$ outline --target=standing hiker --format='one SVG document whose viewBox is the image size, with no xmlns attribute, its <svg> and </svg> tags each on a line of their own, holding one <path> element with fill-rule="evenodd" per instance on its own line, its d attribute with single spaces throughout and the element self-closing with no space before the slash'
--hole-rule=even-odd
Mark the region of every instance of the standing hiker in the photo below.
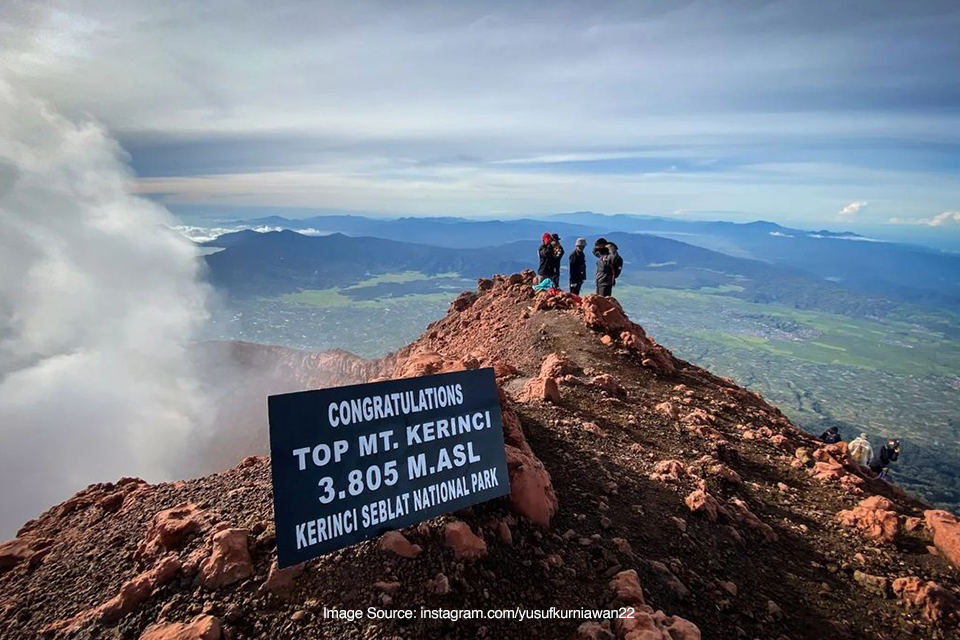
<svg viewBox="0 0 960 640">
<path fill-rule="evenodd" d="M 862 466 L 868 465 L 873 458 L 873 450 L 870 444 L 866 433 L 862 433 L 849 443 L 848 450 L 850 459 Z"/>
<path fill-rule="evenodd" d="M 610 244 L 603 238 L 599 238 L 596 242 L 594 248 L 593 253 L 597 258 L 596 274 L 595 278 L 598 295 L 609 297 L 612 293 L 612 289 L 615 282 L 615 262 L 617 257 L 616 246 Z"/>
<path fill-rule="evenodd" d="M 577 238 L 575 247 L 569 257 L 570 283 L 570 292 L 575 295 L 579 295 L 582 284 L 586 279 L 586 264 L 585 255 L 583 250 L 586 245 L 586 240 L 583 238 Z"/>
<path fill-rule="evenodd" d="M 539 265 L 537 273 L 540 277 L 540 281 L 550 278 L 554 286 L 558 286 L 560 273 L 558 251 L 561 257 L 564 250 L 559 245 L 559 236 L 545 232 L 542 235 L 542 243 L 539 248 Z"/>
<path fill-rule="evenodd" d="M 880 448 L 875 460 L 870 463 L 870 469 L 882 479 L 886 477 L 887 473 L 887 468 L 891 462 L 898 460 L 900 449 L 900 442 L 896 439 L 890 439 Z"/>
</svg>

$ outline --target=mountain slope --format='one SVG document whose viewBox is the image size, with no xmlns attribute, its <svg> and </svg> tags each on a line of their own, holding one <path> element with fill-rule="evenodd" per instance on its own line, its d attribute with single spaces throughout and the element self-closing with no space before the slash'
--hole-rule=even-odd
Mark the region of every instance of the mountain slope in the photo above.
<svg viewBox="0 0 960 640">
<path fill-rule="evenodd" d="M 960 589 L 954 562 L 960 561 L 960 525 L 880 481 L 872 480 L 846 460 L 842 447 L 821 447 L 758 396 L 673 357 L 624 316 L 616 303 L 591 296 L 579 305 L 568 296 L 533 295 L 528 273 L 480 281 L 478 291 L 463 294 L 416 342 L 383 359 L 362 364 L 344 354 L 328 356 L 324 364 L 344 378 L 409 376 L 479 366 L 494 366 L 500 382 L 512 495 L 412 527 L 402 532 L 418 551 L 393 534 L 324 556 L 297 570 L 276 573 L 268 460 L 250 457 L 233 469 L 194 480 L 150 486 L 136 479 L 92 486 L 23 527 L 18 539 L 0 547 L 0 621 L 7 637 L 160 638 L 624 637 L 693 640 L 700 638 L 956 638 L 955 600 Z M 347 620 L 324 617 L 325 608 L 365 609 L 371 606 L 393 609 L 593 609 L 635 606 L 638 616 L 628 620 L 558 618 L 546 620 Z M 464 525 L 484 540 L 467 549 L 461 542 Z M 193 621 L 193 632 L 167 625 Z M 315 362 L 304 356 L 305 379 Z"/>
<path fill-rule="evenodd" d="M 341 235 L 308 236 L 291 231 L 261 233 L 243 231 L 224 235 L 204 245 L 225 250 L 205 257 L 213 285 L 233 296 L 271 296 L 301 290 L 350 287 L 370 275 L 416 270 L 431 276 L 455 272 L 470 279 L 494 272 L 509 272 L 537 263 L 536 244 L 525 239 L 482 249 L 455 249 L 369 237 L 353 237 Z M 732 256 L 657 235 L 617 232 L 606 237 L 618 243 L 626 263 L 621 283 L 694 290 L 703 287 L 730 287 L 729 295 L 760 303 L 776 303 L 803 309 L 814 309 L 858 317 L 887 315 L 896 305 L 881 296 L 859 294 L 837 284 L 794 269 Z M 567 260 L 563 260 L 561 280 L 567 281 Z M 433 278 L 438 291 L 442 291 L 443 281 Z"/>
</svg>

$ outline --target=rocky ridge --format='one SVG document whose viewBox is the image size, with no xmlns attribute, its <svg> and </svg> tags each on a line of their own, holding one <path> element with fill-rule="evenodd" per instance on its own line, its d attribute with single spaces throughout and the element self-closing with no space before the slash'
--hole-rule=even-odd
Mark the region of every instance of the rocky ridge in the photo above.
<svg viewBox="0 0 960 640">
<path fill-rule="evenodd" d="M 477 291 L 464 293 L 416 342 L 381 360 L 365 361 L 348 354 L 282 354 L 293 375 L 334 384 L 493 366 L 500 386 L 511 495 L 288 568 L 276 569 L 269 460 L 248 456 L 233 468 L 198 479 L 153 485 L 131 478 L 93 485 L 23 526 L 16 539 L 0 544 L 0 622 L 4 638 L 90 638 L 175 639 L 464 637 L 626 638 L 632 640 L 694 640 L 700 638 L 950 638 L 958 636 L 960 522 L 949 513 L 931 509 L 849 461 L 844 445 L 822 446 L 761 397 L 676 358 L 628 319 L 613 299 L 533 293 L 531 272 L 479 281 Z M 632 607 L 630 618 L 411 620 L 330 617 L 329 611 L 372 607 L 388 611 L 411 608 L 576 610 Z M 243 358 L 263 358 L 255 345 L 239 345 Z"/>
</svg>

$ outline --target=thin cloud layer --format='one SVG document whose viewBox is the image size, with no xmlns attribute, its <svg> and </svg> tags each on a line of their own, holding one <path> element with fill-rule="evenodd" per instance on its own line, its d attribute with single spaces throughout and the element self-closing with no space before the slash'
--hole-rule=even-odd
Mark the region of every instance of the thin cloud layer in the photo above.
<svg viewBox="0 0 960 640">
<path fill-rule="evenodd" d="M 949 225 L 960 224 L 960 211 L 945 211 L 930 218 L 910 219 L 906 219 L 895 217 L 889 219 L 890 224 L 906 224 L 921 225 L 933 227 L 939 227 Z"/>
<path fill-rule="evenodd" d="M 949 0 L 912 5 L 886 0 L 855 7 L 826 1 L 713 4 L 709 2 L 562 3 L 302 2 L 88 2 L 18 3 L 1 18 L 7 64 L 22 82 L 73 114 L 92 113 L 117 132 L 142 180 L 141 191 L 174 206 L 288 206 L 418 213 L 526 213 L 579 208 L 665 213 L 677 210 L 728 210 L 788 219 L 833 219 L 838 205 L 855 192 L 873 204 L 864 214 L 874 220 L 955 208 L 960 138 L 960 85 L 954 72 L 960 62 L 960 6 Z"/>
</svg>

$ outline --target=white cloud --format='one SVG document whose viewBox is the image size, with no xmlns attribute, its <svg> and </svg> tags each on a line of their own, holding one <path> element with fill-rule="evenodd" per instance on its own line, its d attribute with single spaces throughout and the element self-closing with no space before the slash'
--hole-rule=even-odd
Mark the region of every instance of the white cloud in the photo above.
<svg viewBox="0 0 960 640">
<path fill-rule="evenodd" d="M 930 218 L 923 218 L 915 219 L 892 217 L 887 221 L 891 224 L 905 224 L 922 225 L 936 227 L 952 224 L 960 223 L 960 211 L 945 211 Z"/>
<path fill-rule="evenodd" d="M 952 65 L 943 59 L 954 34 L 956 10 L 947 5 L 921 13 L 899 3 L 877 1 L 869 13 L 836 7 L 826 0 L 831 27 L 814 21 L 810 3 L 773 0 L 757 11 L 694 0 L 686 3 L 438 3 L 377 0 L 256 3 L 252 0 L 152 3 L 142 0 L 51 0 L 0 13 L 4 63 L 32 88 L 72 114 L 92 113 L 119 134 L 151 176 L 211 176 L 168 194 L 170 204 L 237 204 L 255 199 L 275 206 L 312 206 L 400 213 L 530 212 L 579 208 L 668 213 L 682 207 L 765 212 L 794 216 L 835 209 L 836 200 L 858 192 L 890 204 L 900 192 L 909 211 L 940 210 L 957 177 L 925 175 L 924 185 L 888 144 L 895 138 L 921 149 L 925 143 L 960 143 L 960 116 L 951 110 L 903 108 L 904 87 L 924 105 L 942 98 Z M 302 185 L 265 195 L 262 184 L 280 172 L 325 176 L 308 196 Z M 634 172 L 629 181 L 613 174 L 635 159 L 677 176 L 659 192 L 635 188 L 638 181 L 666 181 L 655 173 Z M 592 174 L 586 183 L 571 177 L 570 163 L 619 165 Z M 837 107 L 837 95 L 858 94 L 858 110 Z M 897 169 L 876 173 L 884 154 L 897 155 Z M 511 169 L 511 189 L 491 195 L 483 187 L 504 182 Z M 546 183 L 562 184 L 556 198 L 534 193 Z M 247 189 L 245 176 L 271 173 Z M 691 166 L 712 174 L 712 183 L 692 174 Z M 875 149 L 866 163 L 856 149 Z"/>
<path fill-rule="evenodd" d="M 849 219 L 854 217 L 858 214 L 860 210 L 868 205 L 868 202 L 864 201 L 853 201 L 844 206 L 838 213 L 838 216 L 844 219 Z"/>
<path fill-rule="evenodd" d="M 168 229 L 175 221 L 163 207 L 129 194 L 130 172 L 122 162 L 123 152 L 98 123 L 70 122 L 0 75 L 0 247 L 0 434 L 0 485 L 15 489 L 0 491 L 0 539 L 9 538 L 20 524 L 89 483 L 133 475 L 162 480 L 197 434 L 211 413 L 189 360 L 190 342 L 206 318 L 207 287 L 200 282 L 196 247 Z"/>
</svg>

